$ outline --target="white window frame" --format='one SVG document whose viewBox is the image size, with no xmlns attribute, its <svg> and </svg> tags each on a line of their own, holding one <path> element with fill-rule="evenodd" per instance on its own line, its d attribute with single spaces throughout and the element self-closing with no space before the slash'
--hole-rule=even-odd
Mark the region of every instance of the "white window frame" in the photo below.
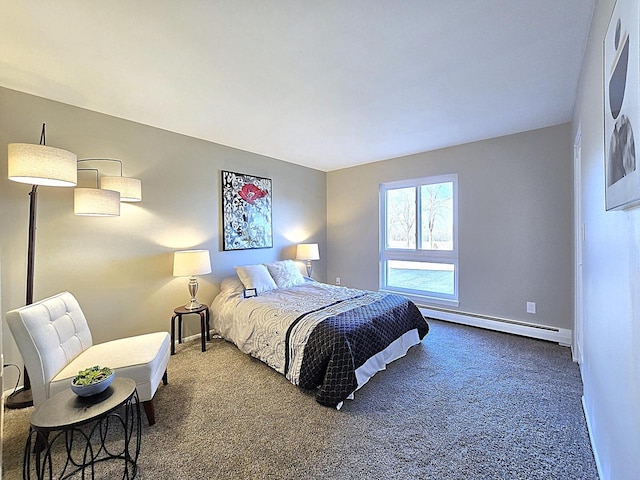
<svg viewBox="0 0 640 480">
<path fill-rule="evenodd" d="M 402 294 L 412 299 L 417 303 L 431 303 L 458 306 L 458 281 L 459 275 L 458 252 L 458 174 L 448 174 L 384 183 L 380 184 L 379 191 L 380 219 L 379 250 L 380 254 L 379 269 L 379 280 L 380 290 Z M 420 186 L 448 182 L 453 182 L 452 198 L 453 204 L 453 247 L 452 251 L 434 250 L 423 250 L 418 248 L 421 243 L 422 234 L 420 209 Z M 390 260 L 414 261 L 452 264 L 454 268 L 454 294 L 445 294 L 438 292 L 401 288 L 387 285 L 387 263 Z M 412 249 L 387 248 L 387 216 L 386 195 L 387 191 L 415 186 L 416 192 L 416 247 Z"/>
</svg>

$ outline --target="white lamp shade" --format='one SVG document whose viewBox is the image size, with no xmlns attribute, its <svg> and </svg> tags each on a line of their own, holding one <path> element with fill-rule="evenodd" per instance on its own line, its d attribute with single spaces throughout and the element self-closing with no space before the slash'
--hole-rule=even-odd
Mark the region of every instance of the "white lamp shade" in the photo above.
<svg viewBox="0 0 640 480">
<path fill-rule="evenodd" d="M 297 249 L 296 260 L 320 260 L 319 253 L 318 243 L 313 243 L 311 244 L 298 244 Z"/>
<path fill-rule="evenodd" d="M 70 187 L 77 185 L 77 156 L 69 151 L 43 145 L 14 143 L 8 145 L 8 178 L 13 181 L 35 185 Z"/>
<path fill-rule="evenodd" d="M 92 188 L 74 188 L 74 211 L 75 215 L 84 216 L 120 216 L 120 195 L 117 191 Z"/>
<path fill-rule="evenodd" d="M 141 180 L 135 178 L 118 176 L 102 176 L 100 179 L 100 188 L 103 189 L 118 191 L 120 194 L 120 202 L 140 202 L 142 199 Z"/>
<path fill-rule="evenodd" d="M 210 255 L 208 250 L 186 250 L 184 251 L 178 251 L 174 252 L 173 276 L 190 276 L 201 275 L 211 273 Z"/>
</svg>

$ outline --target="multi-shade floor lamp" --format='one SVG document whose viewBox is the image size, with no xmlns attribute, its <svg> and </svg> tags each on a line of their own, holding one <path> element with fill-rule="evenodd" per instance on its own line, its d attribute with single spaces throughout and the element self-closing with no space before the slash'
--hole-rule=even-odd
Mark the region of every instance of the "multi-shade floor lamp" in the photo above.
<svg viewBox="0 0 640 480">
<path fill-rule="evenodd" d="M 38 186 L 71 187 L 77 185 L 77 156 L 70 152 L 45 145 L 45 125 L 43 124 L 41 136 L 39 145 L 16 143 L 8 145 L 8 179 L 17 182 L 31 184 L 29 218 L 26 293 L 26 305 L 33 303 L 34 268 L 35 258 L 35 242 L 37 211 Z M 25 368 L 24 373 L 23 388 L 9 395 L 4 404 L 9 408 L 23 408 L 33 404 L 30 381 Z"/>
<path fill-rule="evenodd" d="M 46 138 L 45 123 L 43 125 L 39 144 L 12 143 L 8 145 L 8 178 L 13 181 L 32 185 L 30 196 L 27 260 L 26 297 L 26 305 L 33 303 L 35 252 L 38 186 L 69 187 L 76 187 L 78 170 L 86 170 L 78 167 L 79 162 L 93 160 L 120 161 L 109 159 L 88 159 L 78 160 L 76 154 L 57 148 L 46 146 Z M 108 190 L 104 188 L 77 188 L 74 194 L 74 210 L 76 215 L 101 216 L 114 216 L 120 214 L 120 201 L 141 201 L 140 180 L 122 177 L 122 163 L 120 162 L 120 177 L 126 179 L 124 183 L 128 186 L 127 197 L 121 198 L 118 186 L 122 187 L 123 181 L 117 179 L 111 183 Z M 22 389 L 16 391 L 7 397 L 5 404 L 8 408 L 23 408 L 33 404 L 30 380 L 25 368 Z M 102 177 L 104 179 L 117 177 Z"/>
</svg>

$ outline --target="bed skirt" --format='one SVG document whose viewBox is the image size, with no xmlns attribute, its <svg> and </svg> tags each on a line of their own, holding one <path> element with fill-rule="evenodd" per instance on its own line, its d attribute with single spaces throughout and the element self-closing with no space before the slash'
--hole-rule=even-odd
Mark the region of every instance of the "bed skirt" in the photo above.
<svg viewBox="0 0 640 480">
<path fill-rule="evenodd" d="M 355 370 L 358 386 L 356 391 L 363 387 L 377 372 L 385 370 L 387 365 L 400 358 L 406 355 L 409 349 L 421 342 L 417 328 L 407 332 L 393 342 L 386 348 L 377 354 L 371 357 L 361 366 Z M 353 401 L 355 390 L 346 398 Z M 340 402 L 335 408 L 339 410 L 342 406 L 344 402 Z"/>
</svg>

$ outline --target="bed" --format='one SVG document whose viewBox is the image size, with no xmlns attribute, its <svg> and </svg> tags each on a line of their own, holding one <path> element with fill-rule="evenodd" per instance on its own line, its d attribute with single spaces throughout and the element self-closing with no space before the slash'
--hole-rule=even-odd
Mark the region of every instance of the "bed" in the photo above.
<svg viewBox="0 0 640 480">
<path fill-rule="evenodd" d="M 402 296 L 329 285 L 314 281 L 302 275 L 293 261 L 287 260 L 270 264 L 236 267 L 237 276 L 224 279 L 221 284 L 221 290 L 211 304 L 211 328 L 225 339 L 233 343 L 242 351 L 262 361 L 283 375 L 292 383 L 304 389 L 316 389 L 316 400 L 323 405 L 338 408 L 373 376 L 391 362 L 405 355 L 410 347 L 420 343 L 429 330 L 429 326 L 415 305 Z M 249 293 L 257 296 L 245 297 Z"/>
</svg>

